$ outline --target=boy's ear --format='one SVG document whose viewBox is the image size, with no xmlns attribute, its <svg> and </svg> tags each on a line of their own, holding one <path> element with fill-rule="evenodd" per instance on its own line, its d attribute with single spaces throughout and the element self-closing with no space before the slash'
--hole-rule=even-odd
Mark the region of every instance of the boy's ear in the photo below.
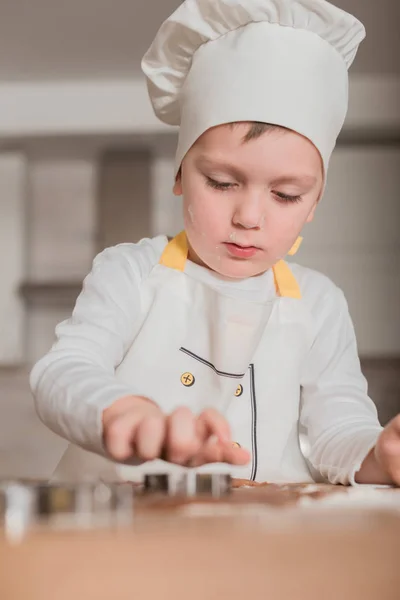
<svg viewBox="0 0 400 600">
<path fill-rule="evenodd" d="M 312 222 L 314 218 L 315 212 L 317 208 L 318 203 L 315 203 L 309 214 L 307 218 L 306 223 L 310 223 Z"/>
<path fill-rule="evenodd" d="M 182 189 L 182 185 L 181 170 L 180 168 L 176 176 L 175 181 L 173 188 L 173 194 L 176 196 L 181 196 L 183 192 Z"/>
</svg>

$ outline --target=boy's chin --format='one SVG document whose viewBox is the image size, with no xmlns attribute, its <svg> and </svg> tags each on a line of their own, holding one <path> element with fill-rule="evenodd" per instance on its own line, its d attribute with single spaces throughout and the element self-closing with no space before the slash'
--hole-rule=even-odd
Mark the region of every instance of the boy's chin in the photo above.
<svg viewBox="0 0 400 600">
<path fill-rule="evenodd" d="M 222 261 L 218 264 L 212 265 L 212 269 L 222 276 L 232 279 L 244 279 L 254 277 L 260 275 L 265 272 L 271 267 L 268 264 L 256 263 L 246 260 L 237 260 L 228 258 L 228 259 Z"/>
</svg>

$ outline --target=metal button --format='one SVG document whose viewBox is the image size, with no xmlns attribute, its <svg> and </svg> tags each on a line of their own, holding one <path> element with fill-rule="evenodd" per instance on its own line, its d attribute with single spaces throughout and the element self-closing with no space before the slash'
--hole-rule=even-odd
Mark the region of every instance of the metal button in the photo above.
<svg viewBox="0 0 400 600">
<path fill-rule="evenodd" d="M 186 372 L 181 375 L 181 382 L 185 387 L 189 387 L 193 386 L 195 382 L 195 378 L 193 374 L 188 372 Z"/>
<path fill-rule="evenodd" d="M 235 394 L 236 397 L 240 397 L 243 393 L 243 386 L 240 384 L 239 384 L 236 389 Z"/>
</svg>

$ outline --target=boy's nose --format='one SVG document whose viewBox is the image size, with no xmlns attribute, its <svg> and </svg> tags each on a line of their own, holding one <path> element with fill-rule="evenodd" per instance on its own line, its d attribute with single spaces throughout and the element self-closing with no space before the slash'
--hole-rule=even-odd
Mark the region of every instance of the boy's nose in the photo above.
<svg viewBox="0 0 400 600">
<path fill-rule="evenodd" d="M 245 229 L 259 229 L 263 226 L 265 218 L 264 211 L 264 204 L 259 196 L 253 195 L 251 197 L 243 198 L 236 207 L 232 220 L 234 225 L 239 226 Z"/>
</svg>

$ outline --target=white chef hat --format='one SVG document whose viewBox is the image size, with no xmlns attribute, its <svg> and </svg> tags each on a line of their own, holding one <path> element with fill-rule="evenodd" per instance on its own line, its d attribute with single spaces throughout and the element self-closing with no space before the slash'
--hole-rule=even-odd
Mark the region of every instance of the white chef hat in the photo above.
<svg viewBox="0 0 400 600">
<path fill-rule="evenodd" d="M 365 35 L 365 28 L 356 18 L 324 0 L 185 0 L 173 14 L 163 23 L 142 62 L 142 68 L 147 78 L 149 94 L 155 113 L 162 122 L 180 127 L 176 161 L 176 173 L 186 153 L 198 138 L 211 127 L 232 122 L 256 121 L 274 124 L 294 130 L 312 141 L 320 153 L 326 170 L 339 133 L 343 125 L 348 105 L 348 70 Z"/>
</svg>

